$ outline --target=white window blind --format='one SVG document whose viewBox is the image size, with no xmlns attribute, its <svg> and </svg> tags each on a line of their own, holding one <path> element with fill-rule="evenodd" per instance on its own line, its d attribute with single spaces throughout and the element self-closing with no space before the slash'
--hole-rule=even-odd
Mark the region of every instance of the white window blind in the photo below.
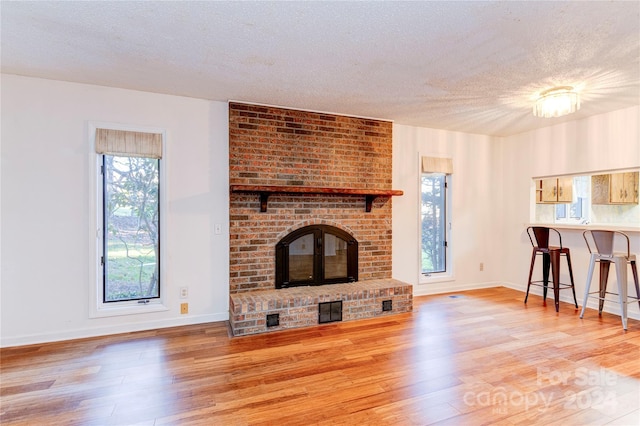
<svg viewBox="0 0 640 426">
<path fill-rule="evenodd" d="M 453 174 L 453 164 L 451 158 L 429 157 L 422 157 L 422 173 L 434 173 Z"/>
<path fill-rule="evenodd" d="M 96 153 L 109 155 L 152 158 L 162 159 L 162 134 L 158 133 L 149 133 L 97 128 L 95 144 Z"/>
</svg>

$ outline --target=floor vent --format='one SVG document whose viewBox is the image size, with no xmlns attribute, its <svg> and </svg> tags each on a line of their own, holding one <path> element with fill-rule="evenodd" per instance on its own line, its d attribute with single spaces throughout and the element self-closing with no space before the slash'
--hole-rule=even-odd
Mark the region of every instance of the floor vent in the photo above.
<svg viewBox="0 0 640 426">
<path fill-rule="evenodd" d="M 266 323 L 267 327 L 271 327 L 278 326 L 279 324 L 279 314 L 277 313 L 273 314 L 267 314 L 266 319 Z"/>
<path fill-rule="evenodd" d="M 342 321 L 342 301 L 336 301 L 330 302 L 319 303 L 319 321 L 318 319 L 319 324 L 339 321 Z"/>
<path fill-rule="evenodd" d="M 386 300 L 382 301 L 382 311 L 391 311 L 392 309 L 392 300 Z"/>
</svg>

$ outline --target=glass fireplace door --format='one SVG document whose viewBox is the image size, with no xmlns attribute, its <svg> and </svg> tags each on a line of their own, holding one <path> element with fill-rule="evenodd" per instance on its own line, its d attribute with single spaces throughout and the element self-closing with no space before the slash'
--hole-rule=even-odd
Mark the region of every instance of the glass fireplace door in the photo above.
<svg viewBox="0 0 640 426">
<path fill-rule="evenodd" d="M 289 246 L 289 281 L 297 281 L 314 280 L 314 259 L 315 255 L 314 250 L 314 234 L 306 234 L 293 241 Z"/>
<path fill-rule="evenodd" d="M 326 225 L 312 225 L 294 231 L 283 238 L 276 246 L 276 288 L 342 283 L 358 281 L 358 243 L 350 234 L 337 228 Z"/>
</svg>

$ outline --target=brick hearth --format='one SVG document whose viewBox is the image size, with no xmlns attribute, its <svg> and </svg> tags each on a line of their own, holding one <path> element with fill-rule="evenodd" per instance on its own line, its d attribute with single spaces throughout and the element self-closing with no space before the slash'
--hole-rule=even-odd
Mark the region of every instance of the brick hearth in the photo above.
<svg viewBox="0 0 640 426">
<path fill-rule="evenodd" d="M 318 304 L 324 302 L 343 301 L 342 321 L 371 318 L 382 315 L 403 313 L 412 311 L 412 286 L 394 279 L 381 279 L 342 284 L 327 285 L 312 287 L 298 287 L 276 290 L 265 290 L 230 294 L 230 324 L 234 335 L 238 336 L 301 327 L 318 325 Z M 279 326 L 267 327 L 266 316 L 279 313 Z M 382 311 L 382 303 L 386 300 L 392 300 L 392 311 Z"/>
</svg>

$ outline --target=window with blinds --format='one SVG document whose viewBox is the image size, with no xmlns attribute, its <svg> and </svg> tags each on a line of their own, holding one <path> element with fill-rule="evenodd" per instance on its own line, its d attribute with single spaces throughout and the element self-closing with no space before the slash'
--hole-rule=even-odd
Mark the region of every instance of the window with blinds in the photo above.
<svg viewBox="0 0 640 426">
<path fill-rule="evenodd" d="M 101 209 L 102 217 L 102 252 L 99 260 L 102 271 L 102 303 L 124 302 L 145 303 L 160 297 L 160 230 L 160 179 L 162 152 L 162 134 L 96 128 L 95 149 L 101 160 L 101 166 L 99 172 L 102 191 Z"/>
<path fill-rule="evenodd" d="M 420 208 L 421 228 L 420 250 L 421 256 L 421 273 L 425 276 L 431 276 L 448 272 L 448 264 L 447 260 L 449 250 L 448 233 L 450 221 L 447 198 L 448 198 L 450 175 L 454 172 L 451 158 L 427 157 L 421 157 L 421 174 L 420 178 L 421 198 Z"/>
</svg>

